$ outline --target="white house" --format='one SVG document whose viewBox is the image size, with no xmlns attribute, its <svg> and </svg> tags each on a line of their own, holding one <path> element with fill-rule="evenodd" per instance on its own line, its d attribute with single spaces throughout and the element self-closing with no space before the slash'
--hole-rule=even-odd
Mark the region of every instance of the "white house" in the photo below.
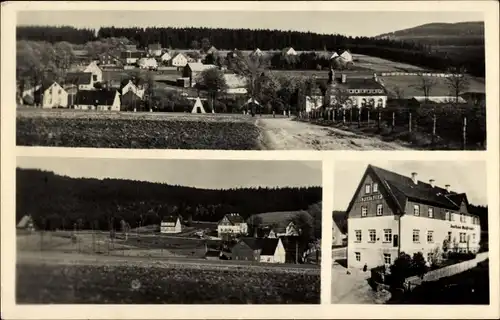
<svg viewBox="0 0 500 320">
<path fill-rule="evenodd" d="M 263 52 L 258 48 L 257 48 L 250 54 L 253 56 L 262 56 L 263 54 Z"/>
<path fill-rule="evenodd" d="M 347 51 L 345 51 L 339 56 L 341 57 L 347 61 L 350 62 L 354 61 L 353 60 L 353 58 L 350 52 L 346 50 Z"/>
<path fill-rule="evenodd" d="M 169 63 L 172 59 L 172 57 L 170 53 L 168 52 L 166 52 L 161 55 L 160 60 L 163 64 Z"/>
<path fill-rule="evenodd" d="M 75 102 L 74 109 L 87 110 L 114 111 L 120 111 L 120 93 L 116 90 L 83 90 L 76 93 Z"/>
<path fill-rule="evenodd" d="M 176 67 L 184 67 L 188 64 L 188 60 L 186 56 L 181 53 L 179 53 L 172 58 L 172 65 Z"/>
<path fill-rule="evenodd" d="M 437 251 L 478 252 L 481 234 L 479 217 L 468 212 L 468 202 L 466 194 L 453 192 L 450 185 L 445 185 L 446 188 L 438 187 L 432 178 L 428 183 L 417 180 L 417 173 L 413 173 L 409 176 L 404 176 L 384 169 L 369 165 L 357 187 L 347 209 L 348 221 L 347 225 L 348 237 L 347 263 L 349 268 L 361 268 L 365 265 L 369 268 L 385 265 L 391 265 L 402 251 L 411 256 L 420 251 L 428 262 L 434 258 Z"/>
<path fill-rule="evenodd" d="M 281 239 L 276 239 L 266 239 L 262 242 L 260 254 L 260 262 L 271 263 L 285 263 L 286 259 L 286 252 Z M 269 240 L 274 240 L 270 242 Z"/>
<path fill-rule="evenodd" d="M 154 57 L 158 57 L 162 55 L 162 47 L 160 43 L 156 43 L 154 44 L 150 44 L 148 47 L 148 54 Z"/>
<path fill-rule="evenodd" d="M 306 112 L 310 112 L 319 108 L 323 105 L 323 100 L 324 100 L 323 96 L 306 96 L 305 104 L 306 102 L 305 110 Z"/>
<path fill-rule="evenodd" d="M 339 53 L 335 52 L 331 55 L 330 60 L 331 60 L 336 58 L 340 56 L 337 54 Z"/>
<path fill-rule="evenodd" d="M 218 68 L 217 67 L 216 65 L 209 64 L 205 64 L 198 62 L 192 62 L 194 63 L 189 63 L 184 67 L 182 76 L 190 79 L 190 86 L 194 86 L 198 77 L 203 71 L 214 68 Z"/>
<path fill-rule="evenodd" d="M 161 222 L 160 227 L 160 232 L 163 233 L 178 233 L 182 232 L 182 224 L 181 220 L 179 216 L 169 216 L 164 218 Z"/>
<path fill-rule="evenodd" d="M 65 85 L 74 85 L 78 87 L 78 90 L 95 90 L 95 83 L 96 85 L 97 81 L 93 80 L 98 78 L 90 72 L 70 72 L 72 73 L 67 73 L 65 80 Z"/>
<path fill-rule="evenodd" d="M 282 54 L 284 55 L 293 56 L 295 56 L 299 54 L 291 47 L 287 47 L 282 50 Z"/>
<path fill-rule="evenodd" d="M 156 69 L 158 66 L 157 60 L 155 58 L 149 57 L 142 57 L 144 58 L 140 58 L 137 62 L 138 67 L 142 69 Z"/>
<path fill-rule="evenodd" d="M 291 221 L 284 220 L 277 223 L 276 227 L 271 227 L 269 231 L 268 236 L 270 238 L 275 238 L 293 236 L 297 236 L 299 235 L 299 231 L 295 224 Z"/>
<path fill-rule="evenodd" d="M 30 231 L 34 231 L 35 229 L 34 222 L 31 216 L 32 215 L 24 215 L 21 219 L 17 225 L 17 229 L 21 229 Z"/>
<path fill-rule="evenodd" d="M 286 251 L 280 238 L 243 238 L 231 249 L 231 255 L 233 260 L 238 260 L 255 261 L 263 263 L 285 263 L 286 259 Z"/>
<path fill-rule="evenodd" d="M 145 88 L 141 86 L 139 87 L 134 84 L 132 80 L 128 80 L 130 81 L 121 89 L 121 95 L 125 95 L 128 91 L 132 91 L 134 93 L 139 97 L 142 99 L 144 97 L 145 89 Z"/>
<path fill-rule="evenodd" d="M 60 86 L 57 82 L 45 82 L 35 93 L 35 101 L 39 101 L 43 109 L 44 108 L 53 108 L 64 107 L 64 108 L 68 107 L 68 94 L 64 88 Z"/>
<path fill-rule="evenodd" d="M 231 213 L 225 215 L 218 224 L 217 229 L 219 238 L 225 234 L 236 235 L 243 235 L 247 234 L 248 230 L 248 225 L 245 221 L 239 214 L 235 213 Z"/>
</svg>

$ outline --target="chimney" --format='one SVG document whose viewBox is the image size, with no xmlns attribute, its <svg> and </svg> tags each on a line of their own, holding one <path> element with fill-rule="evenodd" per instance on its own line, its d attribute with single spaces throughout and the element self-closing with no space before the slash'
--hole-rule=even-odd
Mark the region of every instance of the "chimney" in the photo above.
<svg viewBox="0 0 500 320">
<path fill-rule="evenodd" d="M 435 180 L 434 179 L 430 179 L 429 182 L 432 188 L 436 187 L 435 186 Z"/>
<path fill-rule="evenodd" d="M 342 74 L 341 78 L 341 82 L 344 83 L 346 83 L 347 78 L 346 74 Z"/>
<path fill-rule="evenodd" d="M 412 180 L 414 184 L 418 184 L 417 175 L 417 173 L 416 172 L 412 172 L 411 175 Z"/>
<path fill-rule="evenodd" d="M 448 193 L 450 193 L 451 188 L 450 190 L 451 186 L 448 184 L 446 185 L 445 186 L 445 187 Z"/>
</svg>

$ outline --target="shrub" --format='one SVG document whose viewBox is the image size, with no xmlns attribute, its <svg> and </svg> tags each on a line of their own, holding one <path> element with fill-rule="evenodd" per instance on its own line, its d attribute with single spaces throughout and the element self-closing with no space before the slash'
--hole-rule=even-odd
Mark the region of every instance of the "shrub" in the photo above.
<svg viewBox="0 0 500 320">
<path fill-rule="evenodd" d="M 418 253 L 414 253 L 412 260 L 412 272 L 421 277 L 427 272 L 426 260 L 421 252 L 416 252 Z"/>
<path fill-rule="evenodd" d="M 476 254 L 471 252 L 466 253 L 458 252 L 449 252 L 448 255 L 448 259 L 453 260 L 460 261 L 464 261 L 474 259 L 476 256 Z"/>
<path fill-rule="evenodd" d="M 391 287 L 396 288 L 400 288 L 404 285 L 404 280 L 411 275 L 412 265 L 412 259 L 407 253 L 401 252 L 394 262 L 394 264 L 390 266 L 391 276 L 390 284 L 391 282 Z"/>
</svg>

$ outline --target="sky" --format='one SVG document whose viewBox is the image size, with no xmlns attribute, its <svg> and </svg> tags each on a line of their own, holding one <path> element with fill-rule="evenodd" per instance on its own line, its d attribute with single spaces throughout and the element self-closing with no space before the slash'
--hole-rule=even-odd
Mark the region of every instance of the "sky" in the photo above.
<svg viewBox="0 0 500 320">
<path fill-rule="evenodd" d="M 17 166 L 21 168 L 40 169 L 71 177 L 105 178 L 119 178 L 123 179 L 155 182 L 209 189 L 222 189 L 242 187 L 286 187 L 309 186 L 321 186 L 322 174 L 322 163 L 318 161 L 284 161 L 270 160 L 266 161 L 246 160 L 175 160 L 153 159 L 118 159 L 39 157 L 17 157 Z"/>
<path fill-rule="evenodd" d="M 291 30 L 329 34 L 339 34 L 347 36 L 373 36 L 434 22 L 451 23 L 469 21 L 484 21 L 484 16 L 479 12 L 419 12 L 411 11 L 405 12 L 387 11 L 383 12 L 337 11 L 221 11 L 88 11 L 58 11 L 54 10 L 46 11 L 26 11 L 18 13 L 17 25 L 66 25 L 96 29 L 103 26 L 128 27 L 132 26 L 145 27 L 149 26 L 164 27 L 208 27 Z"/>
<path fill-rule="evenodd" d="M 451 187 L 452 191 L 460 193 L 465 192 L 470 203 L 476 205 L 487 205 L 487 190 L 486 163 L 479 161 L 384 161 L 355 161 L 345 162 L 340 161 L 335 162 L 334 177 L 334 210 L 346 210 L 366 169 L 369 164 L 410 177 L 412 172 L 417 172 L 417 178 L 421 181 L 428 183 L 429 179 L 434 179 L 436 186 L 443 187 L 448 183 Z"/>
</svg>

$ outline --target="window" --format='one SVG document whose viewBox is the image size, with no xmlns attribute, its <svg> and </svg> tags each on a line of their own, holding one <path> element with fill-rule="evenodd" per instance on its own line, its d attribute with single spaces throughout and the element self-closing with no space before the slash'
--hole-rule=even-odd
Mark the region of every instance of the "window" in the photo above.
<svg viewBox="0 0 500 320">
<path fill-rule="evenodd" d="M 372 229 L 370 229 L 369 232 L 369 240 L 370 238 L 369 242 L 376 242 L 376 230 Z"/>
<path fill-rule="evenodd" d="M 378 184 L 377 183 L 373 183 L 373 190 L 374 194 L 376 192 L 378 192 Z"/>
<path fill-rule="evenodd" d="M 427 252 L 427 262 L 428 262 L 432 261 L 433 257 L 433 255 L 430 251 L 428 254 Z"/>
<path fill-rule="evenodd" d="M 365 194 L 370 194 L 371 192 L 371 186 L 370 184 L 366 184 L 365 187 Z"/>
<path fill-rule="evenodd" d="M 466 243 L 466 233 L 461 233 L 459 234 L 460 238 L 460 243 Z"/>
<path fill-rule="evenodd" d="M 377 107 L 382 108 L 383 106 L 383 100 L 382 99 L 378 99 L 377 106 Z"/>
<path fill-rule="evenodd" d="M 360 261 L 361 259 L 361 257 L 360 252 L 355 252 L 355 255 L 356 261 Z"/>
<path fill-rule="evenodd" d="M 361 242 L 362 240 L 362 235 L 361 230 L 355 230 L 356 242 Z"/>
<path fill-rule="evenodd" d="M 384 242 L 390 242 L 388 243 L 392 242 L 392 229 L 384 229 Z"/>
<path fill-rule="evenodd" d="M 452 237 L 452 232 L 448 232 L 448 241 L 451 241 Z"/>
<path fill-rule="evenodd" d="M 428 231 L 427 234 L 427 242 L 429 243 L 433 243 L 433 231 Z"/>
<path fill-rule="evenodd" d="M 381 204 L 377 204 L 376 211 L 376 215 L 379 216 L 383 215 L 383 205 Z"/>
<path fill-rule="evenodd" d="M 433 212 L 434 212 L 432 207 L 429 207 L 428 210 L 428 216 L 429 218 L 433 218 L 434 214 L 433 216 Z"/>
<path fill-rule="evenodd" d="M 92 78 L 93 76 L 93 81 L 97 81 L 97 75 L 93 75 Z"/>
<path fill-rule="evenodd" d="M 414 214 L 415 216 L 419 216 L 420 214 L 420 206 L 418 205 L 414 205 Z"/>
<path fill-rule="evenodd" d="M 415 229 L 413 231 L 413 241 L 414 243 L 418 243 L 420 242 L 419 235 L 419 230 Z"/>
<path fill-rule="evenodd" d="M 450 214 L 450 221 L 454 221 L 455 219 L 455 214 L 451 213 Z"/>
<path fill-rule="evenodd" d="M 362 217 L 368 216 L 367 215 L 367 207 L 363 207 L 365 206 L 361 207 L 361 213 Z"/>
<path fill-rule="evenodd" d="M 450 220 L 450 213 L 451 212 L 447 211 L 445 213 L 445 220 Z"/>
<path fill-rule="evenodd" d="M 389 264 L 390 266 L 391 262 L 391 254 L 384 253 L 384 262 L 385 264 Z"/>
</svg>

